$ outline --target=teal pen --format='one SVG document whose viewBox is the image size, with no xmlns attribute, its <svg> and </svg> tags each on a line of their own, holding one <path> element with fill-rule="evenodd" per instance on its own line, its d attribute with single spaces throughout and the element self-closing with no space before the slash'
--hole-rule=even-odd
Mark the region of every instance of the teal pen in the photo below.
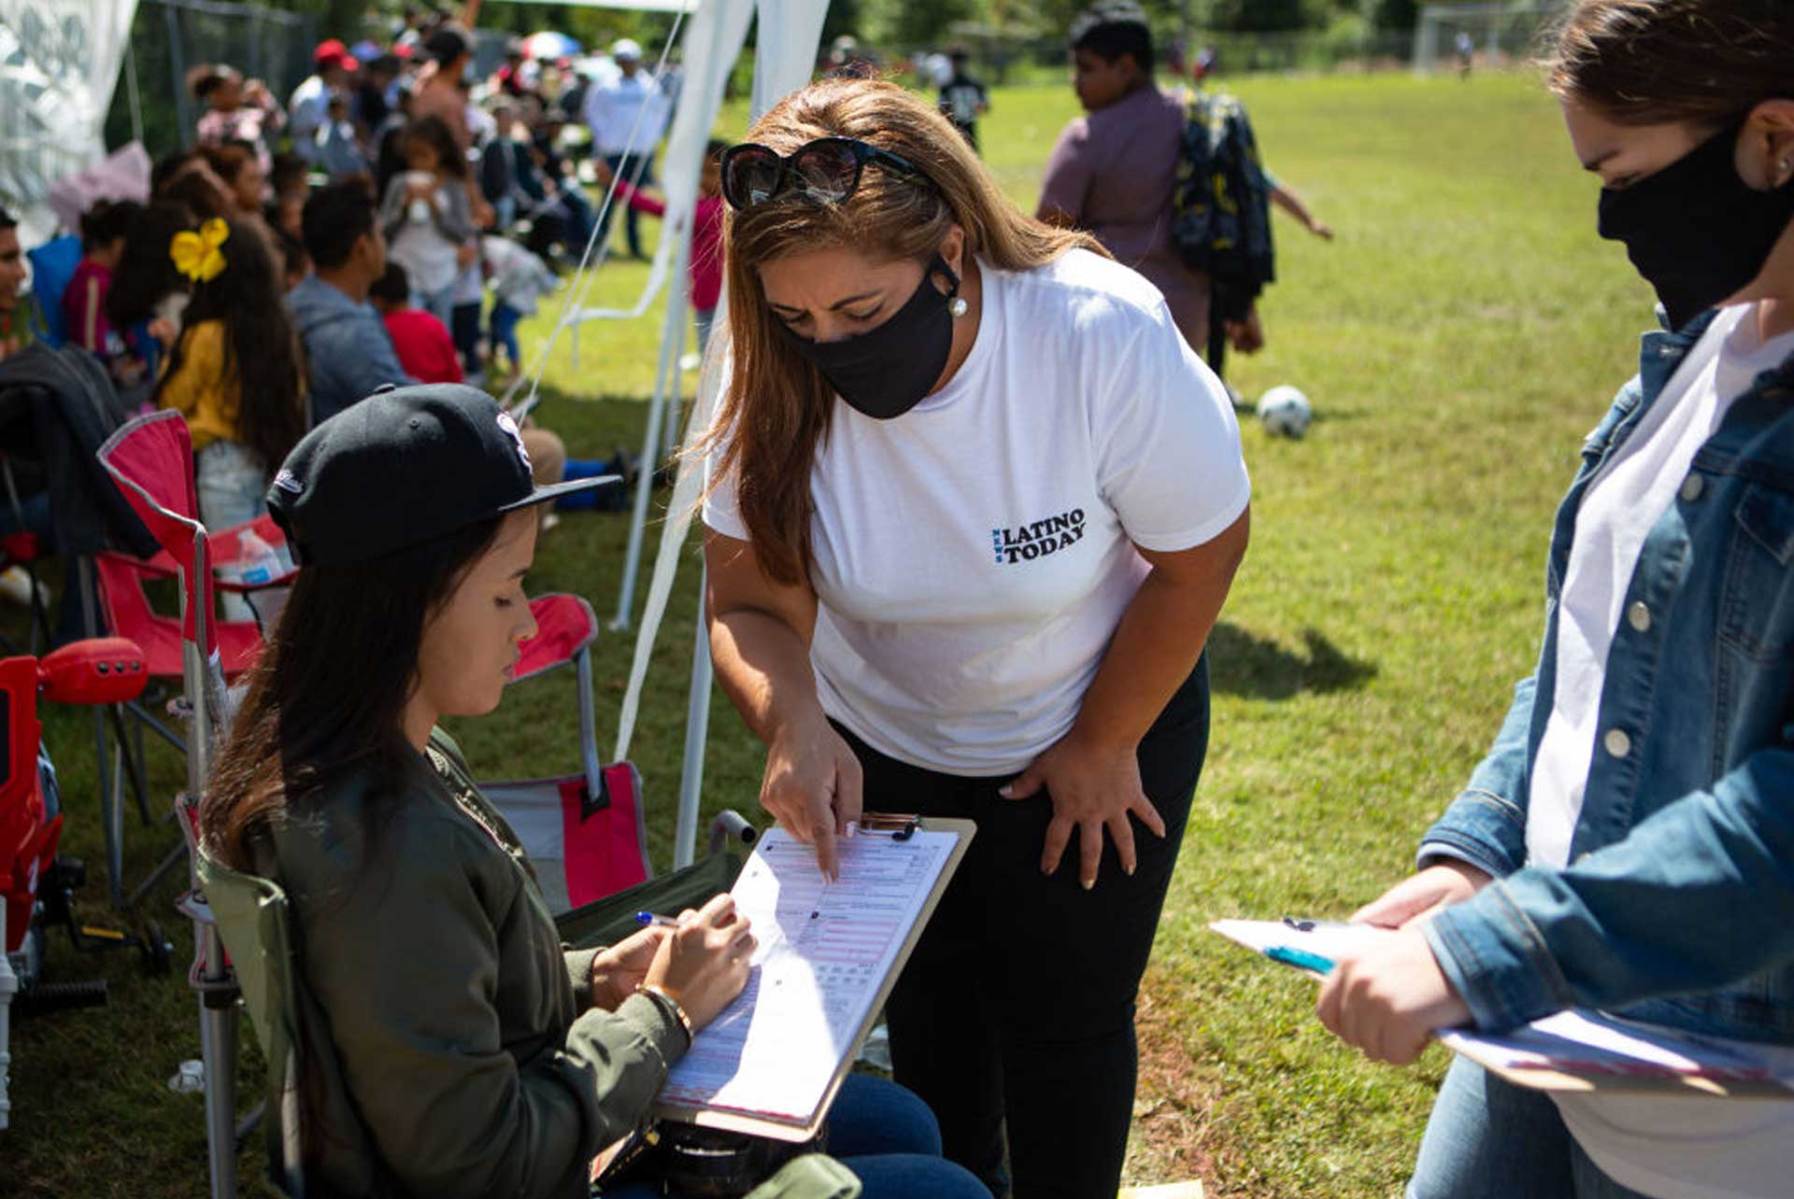
<svg viewBox="0 0 1794 1199">
<path fill-rule="evenodd" d="M 1303 950 L 1281 946 L 1271 946 L 1264 950 L 1265 955 L 1273 960 L 1324 975 L 1332 971 L 1335 965 L 1334 961 L 1322 955 Z"/>
</svg>

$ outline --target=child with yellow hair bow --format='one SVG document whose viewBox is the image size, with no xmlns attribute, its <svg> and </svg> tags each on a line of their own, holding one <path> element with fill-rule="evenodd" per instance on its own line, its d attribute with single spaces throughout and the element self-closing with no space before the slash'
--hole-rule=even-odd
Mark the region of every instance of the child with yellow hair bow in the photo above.
<svg viewBox="0 0 1794 1199">
<path fill-rule="evenodd" d="M 174 236 L 168 250 L 175 268 L 193 284 L 181 331 L 154 396 L 157 407 L 177 410 L 186 418 L 196 454 L 196 477 L 201 521 L 215 531 L 244 523 L 264 513 L 269 474 L 305 432 L 304 367 L 301 347 L 282 303 L 281 277 L 261 238 L 246 227 L 216 217 Z M 238 597 L 226 596 L 226 617 L 241 619 L 251 615 Z"/>
</svg>

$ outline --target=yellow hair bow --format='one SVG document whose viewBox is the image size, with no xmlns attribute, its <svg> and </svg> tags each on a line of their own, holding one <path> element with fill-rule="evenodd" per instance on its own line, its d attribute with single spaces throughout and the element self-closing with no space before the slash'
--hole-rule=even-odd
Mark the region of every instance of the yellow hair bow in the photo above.
<svg viewBox="0 0 1794 1199">
<path fill-rule="evenodd" d="M 203 223 L 198 232 L 184 231 L 174 236 L 170 249 L 171 258 L 178 271 L 195 282 L 209 282 L 222 272 L 227 264 L 221 248 L 229 236 L 229 229 L 225 221 L 219 218 L 213 218 Z"/>
</svg>

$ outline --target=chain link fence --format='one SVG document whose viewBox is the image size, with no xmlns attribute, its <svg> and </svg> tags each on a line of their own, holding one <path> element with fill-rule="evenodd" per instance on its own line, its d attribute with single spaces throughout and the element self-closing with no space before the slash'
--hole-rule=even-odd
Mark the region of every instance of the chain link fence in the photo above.
<svg viewBox="0 0 1794 1199">
<path fill-rule="evenodd" d="M 133 24 L 131 46 L 106 124 L 106 144 L 114 147 L 139 137 L 154 158 L 193 142 L 200 109 L 187 87 L 186 75 L 193 67 L 210 63 L 229 64 L 249 78 L 263 80 L 282 103 L 311 71 L 311 52 L 318 39 L 317 16 L 216 0 L 140 0 Z"/>
</svg>

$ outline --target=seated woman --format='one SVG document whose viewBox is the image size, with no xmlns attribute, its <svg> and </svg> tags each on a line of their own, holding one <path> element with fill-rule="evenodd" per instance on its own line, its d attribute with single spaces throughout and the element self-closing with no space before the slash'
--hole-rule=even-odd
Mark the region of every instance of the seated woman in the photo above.
<svg viewBox="0 0 1794 1199">
<path fill-rule="evenodd" d="M 726 894 L 683 916 L 678 929 L 650 928 L 607 950 L 566 952 L 515 834 L 481 794 L 454 744 L 435 728 L 439 719 L 494 710 L 534 624 L 523 588 L 538 535 L 534 507 L 593 479 L 536 489 L 517 427 L 485 393 L 445 384 L 384 391 L 317 427 L 292 451 L 269 491 L 269 504 L 301 564 L 288 605 L 257 668 L 200 810 L 205 848 L 225 864 L 278 881 L 291 902 L 300 1043 L 299 1102 L 307 1179 L 316 1194 L 583 1197 L 595 1154 L 642 1124 L 669 1068 L 744 985 L 755 938 Z M 938 1158 L 938 1131 L 920 1102 L 889 1084 L 854 1085 L 837 1106 L 848 1134 L 856 1123 L 887 1128 L 876 1148 L 896 1155 L 855 1159 L 851 1134 L 830 1146 L 876 1195 L 982 1196 L 982 1189 Z M 902 1126 L 913 1134 L 900 1143 L 887 1130 Z"/>
</svg>

